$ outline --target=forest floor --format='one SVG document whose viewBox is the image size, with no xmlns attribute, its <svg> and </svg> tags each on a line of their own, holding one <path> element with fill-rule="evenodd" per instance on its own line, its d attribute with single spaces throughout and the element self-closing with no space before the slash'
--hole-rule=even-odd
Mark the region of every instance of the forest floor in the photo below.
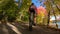
<svg viewBox="0 0 60 34">
<path fill-rule="evenodd" d="M 45 26 L 41 26 L 43 25 L 40 26 L 36 25 L 37 26 L 33 26 L 33 31 L 29 31 L 28 26 L 29 28 L 28 24 L 15 22 L 10 23 L 6 22 L 8 23 L 2 24 L 0 22 L 0 34 L 60 34 L 60 31 L 54 30 L 55 29 L 50 29 Z"/>
</svg>

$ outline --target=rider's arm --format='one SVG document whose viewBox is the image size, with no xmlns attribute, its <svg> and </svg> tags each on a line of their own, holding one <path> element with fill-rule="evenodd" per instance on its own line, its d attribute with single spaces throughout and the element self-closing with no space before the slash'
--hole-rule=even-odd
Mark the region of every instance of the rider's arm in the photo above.
<svg viewBox="0 0 60 34">
<path fill-rule="evenodd" d="M 37 17 L 37 7 L 35 5 L 35 13 Z"/>
</svg>

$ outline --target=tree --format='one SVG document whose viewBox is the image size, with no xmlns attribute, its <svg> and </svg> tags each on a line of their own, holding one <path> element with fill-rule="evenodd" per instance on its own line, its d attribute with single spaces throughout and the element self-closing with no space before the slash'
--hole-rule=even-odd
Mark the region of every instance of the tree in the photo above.
<svg viewBox="0 0 60 34">
<path fill-rule="evenodd" d="M 46 8 L 48 12 L 47 21 L 47 25 L 49 25 L 50 19 L 50 17 L 51 5 L 49 1 L 50 0 L 48 0 L 44 3 L 46 3 L 45 6 L 46 4 Z"/>
<path fill-rule="evenodd" d="M 21 4 L 19 12 L 20 16 L 20 20 L 23 21 L 28 22 L 29 18 L 27 17 L 29 17 L 28 10 L 31 3 L 31 0 L 22 0 L 22 4 Z"/>
<path fill-rule="evenodd" d="M 57 20 L 56 15 L 59 15 L 60 8 L 56 5 L 58 4 L 59 6 L 59 0 L 47 0 L 45 6 L 46 4 L 46 8 L 48 12 L 48 20 L 47 24 L 48 22 L 47 26 L 49 23 L 50 19 L 50 15 L 53 15 L 55 16 L 55 22 L 56 20 L 55 24 L 57 22 L 56 18 Z M 52 13 L 53 13 L 54 14 L 52 14 Z"/>
<path fill-rule="evenodd" d="M 5 16 L 3 18 L 4 21 L 7 19 L 9 21 L 9 20 L 15 20 L 18 14 L 16 13 L 17 12 L 17 9 L 18 9 L 15 3 L 14 0 L 1 0 L 1 3 L 0 3 L 0 12 L 2 12 L 2 15 Z M 6 18 L 7 17 L 7 18 Z M 13 19 L 12 19 L 13 18 Z"/>
</svg>

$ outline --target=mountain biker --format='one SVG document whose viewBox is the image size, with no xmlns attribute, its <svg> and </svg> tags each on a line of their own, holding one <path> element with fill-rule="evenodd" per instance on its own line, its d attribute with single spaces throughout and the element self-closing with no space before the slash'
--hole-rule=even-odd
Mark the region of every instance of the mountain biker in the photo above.
<svg viewBox="0 0 60 34">
<path fill-rule="evenodd" d="M 31 31 L 32 29 L 32 25 L 34 25 L 35 27 L 36 23 L 36 5 L 35 7 L 34 3 L 32 3 L 29 8 L 29 25 L 30 23 L 29 27 Z M 32 17 L 32 18 L 31 19 L 31 17 Z"/>
</svg>

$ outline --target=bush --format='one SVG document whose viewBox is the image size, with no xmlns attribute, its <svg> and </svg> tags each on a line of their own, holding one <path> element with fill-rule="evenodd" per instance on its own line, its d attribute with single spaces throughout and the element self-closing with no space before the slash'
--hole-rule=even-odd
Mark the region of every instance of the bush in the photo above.
<svg viewBox="0 0 60 34">
<path fill-rule="evenodd" d="M 8 16 L 8 18 L 7 18 L 9 22 L 14 22 L 16 19 L 16 17 L 12 16 Z"/>
<path fill-rule="evenodd" d="M 17 11 L 18 9 L 17 5 L 15 4 L 14 0 L 4 0 L 3 2 L 5 3 L 0 3 L 0 21 L 3 17 L 4 19 L 7 15 L 8 18 L 7 19 L 8 21 L 12 21 L 16 20 L 16 18 L 18 15 Z M 3 14 L 4 12 L 4 16 Z"/>
</svg>

